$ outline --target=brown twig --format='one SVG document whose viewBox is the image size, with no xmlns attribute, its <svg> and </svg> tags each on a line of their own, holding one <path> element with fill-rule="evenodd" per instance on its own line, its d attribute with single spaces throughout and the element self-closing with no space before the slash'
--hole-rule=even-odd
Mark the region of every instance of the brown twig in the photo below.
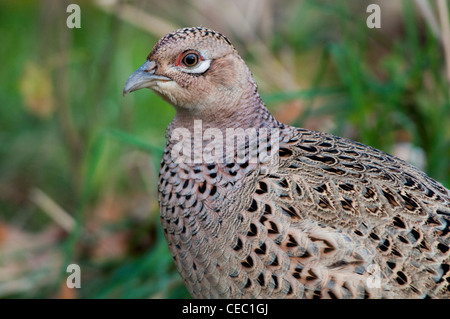
<svg viewBox="0 0 450 319">
<path fill-rule="evenodd" d="M 61 227 L 68 232 L 72 231 L 76 223 L 72 216 L 69 214 L 62 208 L 52 199 L 45 193 L 41 189 L 34 188 L 30 194 L 30 200 L 34 203 L 46 213 Z"/>
</svg>

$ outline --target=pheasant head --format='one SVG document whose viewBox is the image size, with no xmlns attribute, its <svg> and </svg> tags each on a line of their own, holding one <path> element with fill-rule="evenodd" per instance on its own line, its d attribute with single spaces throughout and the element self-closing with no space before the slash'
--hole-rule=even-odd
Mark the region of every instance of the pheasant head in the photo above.
<svg viewBox="0 0 450 319">
<path fill-rule="evenodd" d="M 146 62 L 130 76 L 123 91 L 124 95 L 130 92 L 143 88 L 150 88 L 176 108 L 177 112 L 187 112 L 192 115 L 233 113 L 243 104 L 242 100 L 246 95 L 255 94 L 256 90 L 256 85 L 248 68 L 228 39 L 220 33 L 206 28 L 182 28 L 165 36 L 158 41 L 148 56 Z"/>
</svg>

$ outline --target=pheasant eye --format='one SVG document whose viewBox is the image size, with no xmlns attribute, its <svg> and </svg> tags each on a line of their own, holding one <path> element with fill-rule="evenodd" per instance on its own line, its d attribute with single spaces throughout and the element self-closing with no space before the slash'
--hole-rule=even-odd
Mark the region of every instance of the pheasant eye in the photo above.
<svg viewBox="0 0 450 319">
<path fill-rule="evenodd" d="M 200 59 L 198 55 L 199 54 L 193 53 L 189 53 L 183 57 L 182 62 L 185 66 L 189 67 L 193 67 L 197 65 L 199 63 Z"/>
<path fill-rule="evenodd" d="M 191 74 L 202 74 L 206 72 L 209 68 L 212 61 L 204 58 L 200 53 L 196 51 L 190 50 L 191 51 L 184 52 L 178 55 L 174 66 L 178 71 Z"/>
</svg>

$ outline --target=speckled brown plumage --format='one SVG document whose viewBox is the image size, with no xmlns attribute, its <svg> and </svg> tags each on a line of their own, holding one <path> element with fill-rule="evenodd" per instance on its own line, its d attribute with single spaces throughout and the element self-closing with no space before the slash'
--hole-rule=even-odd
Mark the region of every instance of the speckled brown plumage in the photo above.
<svg viewBox="0 0 450 319">
<path fill-rule="evenodd" d="M 148 86 L 171 103 L 177 112 L 167 131 L 168 140 L 161 164 L 159 180 L 159 195 L 161 223 L 174 261 L 192 296 L 199 298 L 450 298 L 450 193 L 443 186 L 406 162 L 363 144 L 328 134 L 284 125 L 272 117 L 261 100 L 250 72 L 231 44 L 223 35 L 205 28 L 184 28 L 166 36 L 159 41 L 148 57 L 149 77 L 143 80 L 132 74 L 123 93 Z M 178 127 L 194 131 L 194 120 L 201 120 L 203 133 L 209 128 L 217 128 L 225 132 L 226 128 L 279 128 L 277 148 L 279 159 L 275 168 L 266 163 L 245 161 L 199 163 L 177 162 L 172 153 L 176 141 L 172 139 L 172 134 Z M 195 50 L 206 62 L 199 62 L 199 68 L 207 66 L 206 72 L 197 73 L 176 62 L 188 50 Z"/>
</svg>

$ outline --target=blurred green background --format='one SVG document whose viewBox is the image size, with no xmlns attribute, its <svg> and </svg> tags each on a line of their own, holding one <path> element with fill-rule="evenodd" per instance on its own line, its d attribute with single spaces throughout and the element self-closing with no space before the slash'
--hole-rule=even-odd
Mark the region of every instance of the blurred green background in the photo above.
<svg viewBox="0 0 450 319">
<path fill-rule="evenodd" d="M 160 159 L 165 143 L 165 130 L 175 111 L 148 89 L 122 98 L 122 88 L 129 75 L 142 64 L 155 43 L 162 35 L 183 26 L 207 26 L 223 33 L 232 41 L 253 72 L 265 102 L 279 120 L 293 125 L 329 132 L 357 140 L 408 160 L 450 188 L 450 44 L 446 40 L 449 15 L 444 1 L 410 0 L 372 1 L 298 0 L 160 1 L 26 1 L 2 0 L 0 4 L 0 180 L 0 298 L 184 298 L 189 296 L 172 262 L 159 223 L 157 199 L 157 179 Z M 367 5 L 377 2 L 381 8 L 381 29 L 369 29 L 366 25 Z M 66 28 L 67 5 L 72 2 L 81 6 L 81 29 Z M 71 262 L 81 266 L 81 289 L 70 289 L 66 287 L 67 267 Z"/>
</svg>

